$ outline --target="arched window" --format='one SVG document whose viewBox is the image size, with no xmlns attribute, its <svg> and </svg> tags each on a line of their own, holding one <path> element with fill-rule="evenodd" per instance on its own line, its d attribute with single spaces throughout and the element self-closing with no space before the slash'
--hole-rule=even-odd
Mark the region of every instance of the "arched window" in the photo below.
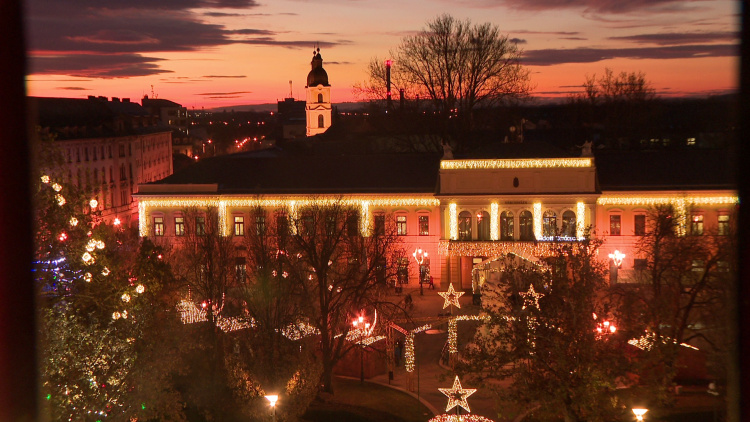
<svg viewBox="0 0 750 422">
<path fill-rule="evenodd" d="M 520 213 L 519 217 L 519 221 L 520 239 L 525 241 L 534 240 L 533 223 L 533 217 L 531 211 L 525 210 Z"/>
<path fill-rule="evenodd" d="M 318 103 L 323 103 L 323 95 L 322 93 L 318 93 L 317 100 Z"/>
<path fill-rule="evenodd" d="M 542 235 L 546 237 L 551 237 L 556 236 L 557 232 L 556 213 L 553 211 L 549 210 L 544 212 L 543 216 L 543 220 Z"/>
<path fill-rule="evenodd" d="M 482 211 L 477 214 L 478 221 L 477 219 L 478 240 L 490 240 L 490 220 L 489 215 L 486 211 Z"/>
<path fill-rule="evenodd" d="M 324 125 L 325 121 L 324 120 L 324 116 L 322 115 L 318 115 L 318 128 L 322 128 L 326 127 Z"/>
<path fill-rule="evenodd" d="M 562 236 L 571 237 L 576 237 L 576 216 L 574 212 L 570 210 L 568 210 L 563 213 L 562 218 Z"/>
<path fill-rule="evenodd" d="M 513 240 L 514 236 L 513 213 L 510 211 L 503 211 L 500 218 L 501 234 L 501 240 Z"/>
<path fill-rule="evenodd" d="M 458 236 L 458 240 L 472 240 L 471 225 L 471 214 L 467 211 L 463 211 L 459 214 L 458 221 L 458 227 L 459 231 Z"/>
</svg>

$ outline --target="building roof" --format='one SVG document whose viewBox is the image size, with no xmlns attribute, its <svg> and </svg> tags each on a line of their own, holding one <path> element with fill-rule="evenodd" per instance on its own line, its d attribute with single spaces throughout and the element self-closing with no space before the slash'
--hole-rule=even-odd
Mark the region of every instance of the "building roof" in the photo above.
<svg viewBox="0 0 750 422">
<path fill-rule="evenodd" d="M 322 61 L 323 61 L 318 49 L 311 62 L 311 70 L 308 74 L 307 79 L 307 87 L 313 87 L 318 85 L 329 86 L 329 81 L 327 73 L 322 66 Z"/>
<path fill-rule="evenodd" d="M 152 185 L 195 185 L 218 184 L 218 193 L 270 194 L 405 193 L 420 193 L 431 194 L 436 192 L 440 156 L 436 154 L 376 154 L 370 155 L 316 154 L 288 154 L 276 148 L 262 151 L 219 156 L 203 160 Z M 152 186 L 149 191 L 157 190 L 156 186 Z"/>
<path fill-rule="evenodd" d="M 737 180 L 738 174 L 736 156 L 726 149 L 675 149 L 671 150 L 646 150 L 642 151 L 604 150 L 596 150 L 595 162 L 600 190 L 689 190 L 712 189 L 737 189 Z"/>
<path fill-rule="evenodd" d="M 182 108 L 182 105 L 169 100 L 163 99 L 154 98 L 150 98 L 146 97 L 142 98 L 141 102 L 143 107 L 159 108 L 166 107 L 173 107 Z"/>
</svg>

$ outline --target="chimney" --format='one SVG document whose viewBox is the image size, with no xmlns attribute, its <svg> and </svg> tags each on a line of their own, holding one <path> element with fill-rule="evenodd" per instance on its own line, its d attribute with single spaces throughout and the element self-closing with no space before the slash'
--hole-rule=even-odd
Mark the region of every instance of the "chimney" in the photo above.
<svg viewBox="0 0 750 422">
<path fill-rule="evenodd" d="M 120 101 L 119 97 L 112 97 L 111 101 L 114 103 L 120 102 Z"/>
<path fill-rule="evenodd" d="M 130 98 L 123 98 L 122 101 L 124 103 L 130 103 Z"/>
<path fill-rule="evenodd" d="M 91 95 L 89 95 L 88 98 L 90 100 L 95 100 L 96 98 L 95 96 Z"/>
</svg>

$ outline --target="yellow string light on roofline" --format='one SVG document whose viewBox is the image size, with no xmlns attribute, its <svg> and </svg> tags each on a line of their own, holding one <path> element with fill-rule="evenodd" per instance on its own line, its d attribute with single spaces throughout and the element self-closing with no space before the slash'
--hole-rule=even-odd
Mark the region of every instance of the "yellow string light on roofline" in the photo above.
<svg viewBox="0 0 750 422">
<path fill-rule="evenodd" d="M 549 159 L 484 159 L 462 160 L 441 160 L 441 169 L 446 170 L 487 169 L 516 169 L 539 168 L 585 168 L 594 166 L 592 158 L 553 158 Z"/>
<path fill-rule="evenodd" d="M 677 195 L 673 196 L 656 196 L 652 197 L 644 196 L 617 196 L 603 195 L 597 199 L 597 205 L 630 205 L 647 206 L 672 204 L 676 202 L 681 201 L 689 205 L 735 205 L 740 203 L 739 196 L 681 196 Z"/>
<path fill-rule="evenodd" d="M 439 254 L 445 256 L 485 256 L 487 257 L 504 255 L 509 253 L 513 253 L 526 258 L 541 256 L 549 256 L 553 255 L 554 251 L 553 247 L 554 243 L 540 242 L 507 241 L 509 242 L 499 241 L 495 242 L 489 241 L 465 242 L 445 241 L 440 241 L 438 248 Z"/>
</svg>

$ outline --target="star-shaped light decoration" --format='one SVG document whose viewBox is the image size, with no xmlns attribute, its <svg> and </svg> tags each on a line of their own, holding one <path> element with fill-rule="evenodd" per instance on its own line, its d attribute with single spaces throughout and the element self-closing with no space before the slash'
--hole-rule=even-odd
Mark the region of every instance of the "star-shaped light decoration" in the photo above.
<svg viewBox="0 0 750 422">
<path fill-rule="evenodd" d="M 528 291 L 519 293 L 524 299 L 524 304 L 521 309 L 526 309 L 526 307 L 532 304 L 539 310 L 539 299 L 544 296 L 544 294 L 535 292 L 533 285 L 530 285 Z"/>
<path fill-rule="evenodd" d="M 459 406 L 469 412 L 471 411 L 466 400 L 469 396 L 476 392 L 476 389 L 463 389 L 458 376 L 456 376 L 452 388 L 438 388 L 439 391 L 448 397 L 448 403 L 446 409 L 446 413 L 455 407 Z"/>
<path fill-rule="evenodd" d="M 439 292 L 437 293 L 445 299 L 443 309 L 447 308 L 449 305 L 453 305 L 460 309 L 460 305 L 457 299 L 464 294 L 463 290 L 458 292 L 454 290 L 452 283 L 448 285 L 449 287 L 448 291 L 444 292 Z"/>
</svg>

